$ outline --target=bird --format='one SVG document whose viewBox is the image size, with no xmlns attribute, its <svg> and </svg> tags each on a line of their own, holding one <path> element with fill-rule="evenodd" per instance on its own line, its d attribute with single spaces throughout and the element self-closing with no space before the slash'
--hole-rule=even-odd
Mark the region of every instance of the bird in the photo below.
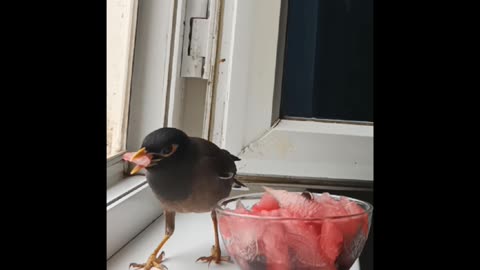
<svg viewBox="0 0 480 270">
<path fill-rule="evenodd" d="M 144 264 L 131 263 L 129 267 L 141 268 L 149 270 L 153 267 L 161 269 L 168 269 L 162 263 L 165 256 L 164 250 L 157 256 L 164 245 L 173 234 L 175 229 L 175 213 L 211 213 L 214 231 L 214 244 L 211 250 L 211 255 L 198 258 L 197 261 L 208 262 L 209 266 L 212 261 L 218 264 L 222 262 L 232 262 L 229 256 L 222 256 L 219 244 L 218 229 L 215 207 L 218 201 L 229 196 L 233 187 L 247 187 L 235 178 L 237 171 L 235 162 L 241 159 L 226 150 L 207 140 L 201 138 L 188 136 L 184 131 L 171 127 L 164 127 L 153 131 L 144 138 L 141 147 L 138 151 L 125 154 L 123 158 L 129 162 L 137 164 L 130 173 L 135 174 L 145 168 L 147 182 L 158 200 L 164 212 L 165 222 L 165 234 L 163 239 Z"/>
</svg>

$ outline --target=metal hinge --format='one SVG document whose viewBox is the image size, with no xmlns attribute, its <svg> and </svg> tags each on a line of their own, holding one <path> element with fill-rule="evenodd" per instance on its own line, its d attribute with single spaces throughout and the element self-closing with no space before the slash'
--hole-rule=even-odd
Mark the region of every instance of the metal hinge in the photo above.
<svg viewBox="0 0 480 270">
<path fill-rule="evenodd" d="M 215 52 L 213 51 L 217 36 L 217 30 L 216 23 L 218 16 L 219 7 L 218 0 L 187 0 L 185 9 L 184 26 L 183 45 L 181 69 L 181 77 L 209 79 L 211 68 L 211 63 L 214 63 Z"/>
</svg>

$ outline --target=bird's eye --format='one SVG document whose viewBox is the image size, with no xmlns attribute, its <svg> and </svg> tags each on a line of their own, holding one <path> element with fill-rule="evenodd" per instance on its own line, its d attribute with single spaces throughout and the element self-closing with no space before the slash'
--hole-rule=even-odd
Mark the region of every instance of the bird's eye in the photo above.
<svg viewBox="0 0 480 270">
<path fill-rule="evenodd" d="M 161 150 L 160 154 L 163 156 L 164 156 L 168 155 L 171 152 L 173 147 L 171 146 L 173 145 L 169 145 L 165 147 Z"/>
<path fill-rule="evenodd" d="M 173 145 L 169 145 L 165 147 L 161 150 L 160 155 L 164 157 L 167 157 L 171 155 L 177 150 L 178 146 L 177 144 L 171 144 Z"/>
</svg>

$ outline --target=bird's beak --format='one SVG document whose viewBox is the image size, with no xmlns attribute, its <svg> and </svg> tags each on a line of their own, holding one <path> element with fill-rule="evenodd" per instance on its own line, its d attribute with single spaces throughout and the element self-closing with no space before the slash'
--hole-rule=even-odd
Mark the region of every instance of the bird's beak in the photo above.
<svg viewBox="0 0 480 270">
<path fill-rule="evenodd" d="M 143 167 L 139 165 L 136 165 L 132 170 L 130 173 L 130 175 L 134 175 L 135 174 L 142 169 L 143 169 Z"/>
<path fill-rule="evenodd" d="M 145 148 L 144 146 L 143 148 L 139 149 L 130 159 L 130 161 L 132 161 L 136 158 L 142 157 L 146 155 L 147 153 L 146 149 Z"/>
<path fill-rule="evenodd" d="M 128 152 L 123 155 L 123 160 L 136 164 L 136 165 L 130 173 L 132 175 L 133 175 L 140 171 L 141 169 L 151 167 L 157 165 L 155 164 L 164 158 L 161 158 L 153 159 L 153 154 L 146 151 L 145 147 L 144 147 L 135 152 L 136 153 L 130 152 Z"/>
<path fill-rule="evenodd" d="M 145 148 L 146 147 L 144 147 L 140 149 L 132 156 L 131 156 L 129 161 L 135 163 L 135 160 L 141 159 L 146 157 L 147 156 L 147 152 Z M 145 167 L 138 164 L 136 164 L 136 165 L 132 170 L 130 173 L 132 175 L 136 174 L 139 171 Z"/>
</svg>

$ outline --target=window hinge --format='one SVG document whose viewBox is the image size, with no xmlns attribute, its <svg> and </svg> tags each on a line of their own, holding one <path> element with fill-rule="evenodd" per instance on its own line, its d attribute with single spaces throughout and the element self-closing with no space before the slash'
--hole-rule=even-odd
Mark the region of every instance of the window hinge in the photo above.
<svg viewBox="0 0 480 270">
<path fill-rule="evenodd" d="M 181 77 L 208 79 L 212 70 L 212 65 L 214 62 L 215 54 L 214 50 L 217 39 L 218 24 L 217 22 L 219 11 L 219 0 L 187 0 L 186 3 L 184 17 L 184 27 L 183 44 L 181 70 Z"/>
</svg>

